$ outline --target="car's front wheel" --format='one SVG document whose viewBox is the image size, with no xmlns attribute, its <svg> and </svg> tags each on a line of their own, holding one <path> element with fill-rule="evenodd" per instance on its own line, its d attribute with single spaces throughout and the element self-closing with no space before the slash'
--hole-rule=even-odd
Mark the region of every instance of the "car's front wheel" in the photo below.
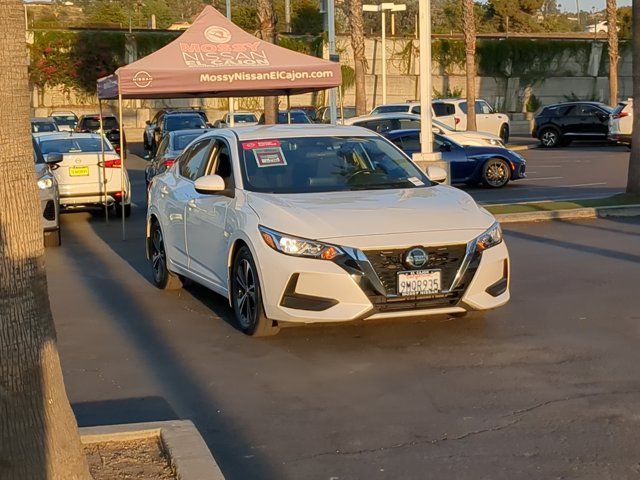
<svg viewBox="0 0 640 480">
<path fill-rule="evenodd" d="M 279 330 L 278 324 L 267 318 L 264 311 L 259 278 L 254 260 L 248 247 L 242 246 L 236 255 L 232 266 L 231 297 L 235 315 L 240 330 L 247 335 L 256 336 L 269 336 L 277 334 Z"/>
<path fill-rule="evenodd" d="M 504 159 L 498 158 L 494 158 L 489 160 L 483 165 L 482 178 L 484 184 L 492 188 L 499 188 L 504 186 L 510 181 L 511 171 L 509 165 Z"/>
<path fill-rule="evenodd" d="M 560 141 L 561 139 L 558 131 L 552 128 L 546 128 L 541 131 L 540 136 L 540 140 L 542 144 L 545 148 L 554 148 L 560 145 Z"/>
<path fill-rule="evenodd" d="M 152 270 L 152 276 L 153 284 L 160 289 L 170 290 L 174 290 L 182 288 L 182 282 L 179 276 L 170 271 L 167 266 L 167 259 L 163 234 L 158 222 L 154 221 L 151 226 L 149 250 L 149 254 Z"/>
</svg>

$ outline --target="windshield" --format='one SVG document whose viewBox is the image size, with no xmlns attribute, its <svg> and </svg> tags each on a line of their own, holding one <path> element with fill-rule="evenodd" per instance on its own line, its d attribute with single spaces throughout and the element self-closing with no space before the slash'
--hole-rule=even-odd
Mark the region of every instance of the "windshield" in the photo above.
<svg viewBox="0 0 640 480">
<path fill-rule="evenodd" d="M 382 106 L 378 106 L 370 113 L 373 115 L 384 113 L 389 113 L 408 112 L 409 108 L 407 105 L 386 105 Z"/>
<path fill-rule="evenodd" d="M 241 143 L 241 162 L 245 189 L 256 192 L 273 193 L 304 193 L 342 191 L 408 188 L 414 188 L 432 185 L 422 171 L 410 162 L 406 156 L 384 139 L 376 137 L 306 137 L 268 140 L 245 141 Z"/>
<path fill-rule="evenodd" d="M 312 123 L 308 117 L 304 112 L 298 111 L 291 111 L 290 114 L 291 121 L 289 122 L 292 124 L 307 124 Z M 285 124 L 289 123 L 288 116 L 287 112 L 279 112 L 278 117 L 278 124 Z"/>
<path fill-rule="evenodd" d="M 176 135 L 173 140 L 173 146 L 172 150 L 182 151 L 194 140 L 204 134 L 200 132 L 197 133 L 193 133 Z"/>
<path fill-rule="evenodd" d="M 52 122 L 32 122 L 32 131 L 33 133 L 44 132 L 53 132 L 58 131 L 56 124 Z"/>
<path fill-rule="evenodd" d="M 43 139 L 39 141 L 40 150 L 43 155 L 46 155 L 50 153 L 59 153 L 63 154 L 68 153 L 90 153 L 101 152 L 100 142 L 98 138 L 86 137 L 82 138 L 74 137 L 67 137 L 69 138 L 48 139 Z M 113 150 L 106 140 L 104 146 L 105 151 L 110 152 Z"/>
<path fill-rule="evenodd" d="M 206 128 L 206 125 L 201 115 L 175 115 L 167 116 L 165 120 L 165 131 L 171 131 L 192 129 L 201 128 Z"/>
<path fill-rule="evenodd" d="M 75 116 L 71 115 L 52 115 L 52 118 L 57 125 L 68 126 L 75 127 L 77 120 Z"/>
<path fill-rule="evenodd" d="M 100 122 L 99 117 L 88 117 L 83 120 L 81 128 L 85 130 L 94 131 L 98 131 L 100 128 Z M 105 130 L 118 130 L 119 128 L 115 117 L 103 117 L 103 125 Z"/>
<path fill-rule="evenodd" d="M 256 116 L 252 114 L 235 114 L 234 117 L 236 123 L 257 123 L 258 120 Z"/>
</svg>

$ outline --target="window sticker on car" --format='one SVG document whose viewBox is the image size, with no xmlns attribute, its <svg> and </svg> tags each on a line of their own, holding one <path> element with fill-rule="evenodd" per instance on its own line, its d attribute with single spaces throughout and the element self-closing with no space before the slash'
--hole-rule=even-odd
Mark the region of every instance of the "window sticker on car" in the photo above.
<svg viewBox="0 0 640 480">
<path fill-rule="evenodd" d="M 424 182 L 419 179 L 420 178 L 414 177 L 409 177 L 407 180 L 416 186 L 424 186 Z"/>
<path fill-rule="evenodd" d="M 258 148 L 273 147 L 280 147 L 281 144 L 279 140 L 258 140 L 256 141 L 248 141 L 242 142 L 242 146 L 244 150 L 253 150 Z"/>
<path fill-rule="evenodd" d="M 257 148 L 252 150 L 256 159 L 257 165 L 259 167 L 286 166 L 287 163 L 282 150 L 280 147 L 268 147 L 264 148 Z"/>
</svg>

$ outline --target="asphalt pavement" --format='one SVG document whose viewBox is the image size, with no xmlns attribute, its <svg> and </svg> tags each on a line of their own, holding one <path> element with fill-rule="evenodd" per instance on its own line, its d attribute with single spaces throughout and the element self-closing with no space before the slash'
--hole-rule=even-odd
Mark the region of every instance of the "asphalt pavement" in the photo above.
<svg viewBox="0 0 640 480">
<path fill-rule="evenodd" d="M 442 317 L 338 325 L 286 328 L 276 337 L 260 339 L 247 338 L 233 326 L 232 313 L 223 298 L 194 284 L 178 292 L 163 292 L 152 287 L 144 254 L 144 187 L 140 161 L 131 161 L 136 207 L 128 224 L 128 240 L 121 241 L 119 221 L 106 222 L 100 214 L 76 213 L 63 215 L 63 247 L 47 251 L 49 287 L 68 392 L 80 426 L 185 418 L 194 421 L 228 479 L 506 479 L 634 479 L 640 477 L 640 411 L 638 273 L 640 265 L 640 219 L 608 219 L 516 225 L 505 230 L 512 257 L 512 301 L 502 309 L 462 319 Z M 575 149 L 594 166 L 619 152 L 591 154 Z M 591 183 L 585 177 L 571 183 Z"/>
</svg>

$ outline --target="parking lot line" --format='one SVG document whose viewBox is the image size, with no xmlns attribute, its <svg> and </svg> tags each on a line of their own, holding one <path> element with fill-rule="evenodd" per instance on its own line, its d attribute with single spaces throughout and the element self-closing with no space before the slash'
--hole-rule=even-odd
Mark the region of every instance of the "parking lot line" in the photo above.
<svg viewBox="0 0 640 480">
<path fill-rule="evenodd" d="M 533 177 L 529 178 L 519 179 L 519 181 L 523 181 L 542 180 L 551 180 L 562 179 L 566 177 L 556 176 L 558 177 Z"/>
<path fill-rule="evenodd" d="M 564 185 L 560 185 L 560 187 L 579 187 L 592 186 L 596 186 L 607 185 L 607 182 L 598 182 L 596 183 L 586 183 L 582 184 Z"/>
</svg>

